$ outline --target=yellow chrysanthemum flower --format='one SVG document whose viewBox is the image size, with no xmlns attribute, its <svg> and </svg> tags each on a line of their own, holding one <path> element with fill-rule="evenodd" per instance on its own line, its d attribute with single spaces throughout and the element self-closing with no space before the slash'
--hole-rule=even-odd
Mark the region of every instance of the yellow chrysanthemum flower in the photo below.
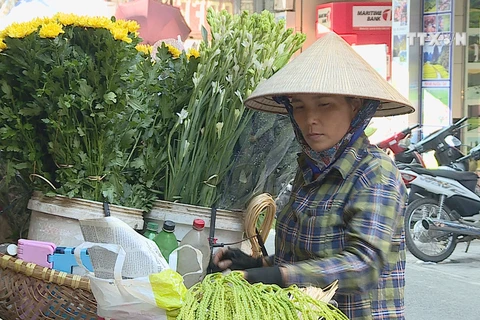
<svg viewBox="0 0 480 320">
<path fill-rule="evenodd" d="M 37 30 L 38 26 L 32 23 L 13 23 L 5 29 L 6 35 L 11 38 L 24 38 Z"/>
<path fill-rule="evenodd" d="M 105 17 L 91 17 L 90 22 L 94 28 L 102 28 L 109 29 L 113 24 L 111 20 Z"/>
<path fill-rule="evenodd" d="M 137 46 L 136 44 L 136 49 L 140 52 L 141 52 L 147 55 L 150 55 L 152 51 L 152 46 L 150 45 L 138 44 Z"/>
<path fill-rule="evenodd" d="M 113 27 L 115 28 L 110 28 L 110 31 L 113 36 L 115 40 L 119 40 L 123 41 L 127 43 L 131 43 L 132 41 L 132 39 L 128 37 L 128 29 L 119 27 Z"/>
<path fill-rule="evenodd" d="M 196 58 L 198 58 L 200 55 L 199 51 L 194 48 L 190 48 L 187 54 L 187 57 L 188 59 L 192 56 Z"/>
<path fill-rule="evenodd" d="M 96 22 L 92 17 L 88 16 L 77 16 L 77 20 L 75 24 L 76 26 L 83 27 L 94 27 Z"/>
<path fill-rule="evenodd" d="M 42 38 L 53 38 L 57 37 L 60 33 L 64 33 L 63 26 L 62 24 L 55 22 L 51 22 L 43 25 L 42 26 L 39 31 L 39 36 Z"/>
<path fill-rule="evenodd" d="M 179 49 L 171 45 L 167 44 L 166 45 L 168 49 L 168 50 L 173 57 L 174 58 L 178 58 L 180 56 L 181 52 Z"/>
<path fill-rule="evenodd" d="M 2 51 L 7 48 L 7 45 L 5 44 L 3 40 L 5 39 L 0 39 L 0 51 Z"/>
<path fill-rule="evenodd" d="M 140 29 L 140 26 L 137 21 L 131 20 L 117 20 L 115 24 L 115 25 L 119 27 L 126 28 L 130 33 L 134 33 L 138 34 L 138 30 Z"/>
<path fill-rule="evenodd" d="M 40 18 L 35 18 L 28 22 L 24 22 L 28 24 L 33 28 L 37 28 L 43 25 L 43 24 L 47 24 L 53 21 L 57 22 L 56 21 L 56 19 L 54 19 L 51 17 L 44 17 Z"/>
<path fill-rule="evenodd" d="M 58 13 L 53 17 L 58 20 L 58 22 L 64 25 L 65 26 L 73 25 L 77 23 L 78 17 L 78 16 L 74 14 Z"/>
</svg>

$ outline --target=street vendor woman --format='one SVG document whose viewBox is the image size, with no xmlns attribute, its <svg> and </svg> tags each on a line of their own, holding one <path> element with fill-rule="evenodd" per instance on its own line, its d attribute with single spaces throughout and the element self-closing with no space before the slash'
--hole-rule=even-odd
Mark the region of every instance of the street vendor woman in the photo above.
<svg viewBox="0 0 480 320">
<path fill-rule="evenodd" d="M 298 168 L 289 202 L 277 217 L 275 239 L 275 254 L 267 258 L 254 258 L 237 249 L 223 248 L 216 252 L 212 262 L 220 269 L 244 270 L 244 276 L 250 282 L 274 283 L 283 286 L 291 285 L 325 287 L 338 279 L 339 286 L 334 299 L 342 311 L 351 319 L 404 319 L 405 252 L 404 219 L 406 188 L 394 163 L 387 155 L 369 142 L 364 130 L 373 116 L 390 116 L 414 112 L 412 105 L 389 84 L 340 37 L 333 33 L 327 33 L 269 79 L 261 83 L 244 103 L 248 107 L 262 111 L 287 114 L 302 150 L 298 157 Z"/>
</svg>

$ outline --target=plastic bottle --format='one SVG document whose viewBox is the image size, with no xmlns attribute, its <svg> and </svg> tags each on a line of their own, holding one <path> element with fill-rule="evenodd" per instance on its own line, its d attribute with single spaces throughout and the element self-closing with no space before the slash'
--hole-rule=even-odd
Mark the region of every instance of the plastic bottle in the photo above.
<svg viewBox="0 0 480 320">
<path fill-rule="evenodd" d="M 189 248 L 181 248 L 178 252 L 178 257 L 177 272 L 184 277 L 184 285 L 188 288 L 201 281 L 205 275 L 209 264 L 211 251 L 207 233 L 205 229 L 205 221 L 201 219 L 195 219 L 193 223 L 192 228 L 183 238 L 180 244 L 180 247 L 184 245 L 189 245 L 201 251 L 203 256 L 201 261 L 203 270 L 203 272 L 184 276 L 187 273 L 199 271 L 199 266 L 197 262 L 197 253 Z"/>
<path fill-rule="evenodd" d="M 158 223 L 153 222 L 149 222 L 148 221 L 146 230 L 143 235 L 147 238 L 151 240 L 152 240 L 157 236 L 158 232 L 158 227 L 159 229 Z"/>
<path fill-rule="evenodd" d="M 161 231 L 153 240 L 157 245 L 159 247 L 160 251 L 167 262 L 169 262 L 169 257 L 172 251 L 178 247 L 178 242 L 176 237 L 174 233 L 175 229 L 175 223 L 169 220 L 165 220 Z"/>
</svg>

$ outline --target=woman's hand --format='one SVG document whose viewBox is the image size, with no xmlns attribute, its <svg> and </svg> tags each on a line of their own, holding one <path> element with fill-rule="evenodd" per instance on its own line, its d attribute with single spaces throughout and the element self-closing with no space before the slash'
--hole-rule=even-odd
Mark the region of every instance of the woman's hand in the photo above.
<svg viewBox="0 0 480 320">
<path fill-rule="evenodd" d="M 243 270 L 253 268 L 258 268 L 263 266 L 263 257 L 255 258 L 236 248 L 220 248 L 215 254 L 213 258 L 213 264 L 217 266 L 221 270 L 229 269 L 234 270 Z"/>
<path fill-rule="evenodd" d="M 253 283 L 261 282 L 267 284 L 276 284 L 282 287 L 285 286 L 284 271 L 283 267 L 276 266 L 268 267 L 263 257 L 255 258 L 236 248 L 220 248 L 215 254 L 212 260 L 213 264 L 221 270 L 229 269 L 232 270 L 241 270 L 243 276 L 248 282 Z"/>
</svg>

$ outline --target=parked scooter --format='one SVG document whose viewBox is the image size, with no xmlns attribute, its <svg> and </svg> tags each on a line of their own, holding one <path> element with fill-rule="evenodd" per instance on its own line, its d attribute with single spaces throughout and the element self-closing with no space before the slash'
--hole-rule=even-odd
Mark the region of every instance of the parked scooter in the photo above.
<svg viewBox="0 0 480 320">
<path fill-rule="evenodd" d="M 457 148 L 461 145 L 461 141 L 455 137 L 459 130 L 465 126 L 467 118 L 463 118 L 450 126 L 436 131 L 416 143 L 409 146 L 409 150 L 405 151 L 406 155 L 415 152 L 422 154 L 430 151 L 434 151 L 434 156 L 438 164 L 438 169 L 454 171 L 468 171 L 469 164 L 467 160 L 458 162 L 457 160 L 463 157 L 465 155 Z M 408 204 L 419 198 L 423 190 L 419 189 L 414 185 L 410 185 L 404 178 L 404 182 L 409 190 Z M 414 163 L 410 164 L 400 163 L 396 163 L 400 170 L 416 167 L 420 166 Z M 423 197 L 429 197 L 424 195 Z"/>
<path fill-rule="evenodd" d="M 433 170 L 412 166 L 401 170 L 402 177 L 406 184 L 411 187 L 410 194 L 414 193 L 417 199 L 408 204 L 405 215 L 405 223 L 406 243 L 409 250 L 415 257 L 424 261 L 439 262 L 444 260 L 450 256 L 459 242 L 470 242 L 475 239 L 480 239 L 480 197 L 476 192 L 478 177 L 476 173 L 472 172 L 447 169 L 437 169 Z M 456 160 L 452 167 L 467 165 L 470 159 L 480 160 L 480 145 L 476 145 L 467 155 Z"/>
<path fill-rule="evenodd" d="M 457 148 L 461 145 L 461 141 L 455 136 L 460 130 L 462 128 L 466 126 L 467 117 L 465 117 L 448 127 L 436 131 L 432 133 L 418 142 L 409 146 L 408 150 L 403 152 L 407 155 L 414 153 L 418 153 L 422 154 L 430 151 L 434 151 L 434 156 L 440 168 L 464 171 L 468 170 L 468 161 L 457 162 L 456 160 L 464 156 L 464 154 Z"/>
<path fill-rule="evenodd" d="M 381 149 L 385 151 L 390 150 L 394 155 L 394 159 L 397 164 L 404 163 L 415 163 L 419 164 L 424 167 L 426 167 L 421 154 L 417 151 L 413 150 L 407 154 L 405 152 L 407 151 L 410 144 L 410 136 L 413 130 L 419 127 L 421 125 L 417 124 L 413 126 L 405 129 L 389 137 L 384 140 L 376 144 Z"/>
</svg>

